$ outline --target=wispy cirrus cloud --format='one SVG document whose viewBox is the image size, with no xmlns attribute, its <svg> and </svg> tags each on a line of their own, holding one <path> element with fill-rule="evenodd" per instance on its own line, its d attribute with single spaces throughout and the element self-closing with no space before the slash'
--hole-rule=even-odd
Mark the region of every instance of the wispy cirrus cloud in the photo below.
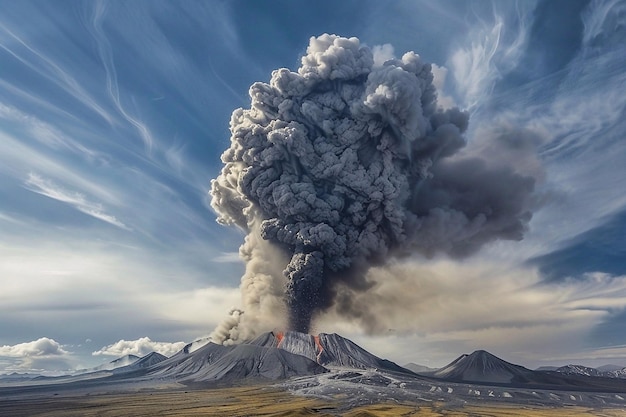
<svg viewBox="0 0 626 417">
<path fill-rule="evenodd" d="M 44 178 L 34 173 L 30 173 L 24 184 L 27 189 L 31 191 L 48 197 L 68 204 L 77 210 L 95 218 L 123 229 L 130 231 L 133 230 L 114 216 L 106 213 L 102 205 L 98 203 L 90 201 L 81 193 L 68 190 L 56 184 L 52 181 Z"/>
<path fill-rule="evenodd" d="M 114 118 L 101 106 L 97 102 L 80 84 L 71 74 L 54 61 L 54 60 L 38 50 L 4 24 L 0 22 L 0 49 L 6 50 L 5 51 L 28 68 L 61 88 L 66 92 L 104 119 L 112 126 L 114 123 Z"/>
<path fill-rule="evenodd" d="M 41 120 L 35 116 L 24 112 L 15 107 L 0 103 L 0 119 L 20 125 L 27 133 L 29 139 L 33 139 L 52 149 L 56 150 L 63 149 L 89 158 L 93 158 L 97 156 L 96 152 L 70 137 L 54 126 Z"/>
<path fill-rule="evenodd" d="M 451 54 L 448 64 L 455 83 L 457 92 L 461 106 L 473 112 L 478 106 L 487 102 L 496 84 L 504 75 L 517 66 L 524 52 L 524 45 L 527 40 L 531 10 L 528 4 L 523 7 L 517 6 L 507 13 L 499 11 L 494 7 L 492 21 L 480 19 L 468 35 L 468 43 L 458 48 Z"/>
<path fill-rule="evenodd" d="M 125 120 L 136 129 L 144 144 L 146 151 L 150 153 L 155 141 L 147 125 L 129 112 L 122 103 L 120 99 L 119 89 L 116 70 L 111 46 L 102 27 L 102 21 L 106 12 L 106 3 L 101 1 L 96 1 L 94 4 L 93 18 L 91 23 L 92 33 L 98 47 L 99 55 L 106 73 L 106 82 L 108 95 L 113 102 L 115 107 Z"/>
</svg>

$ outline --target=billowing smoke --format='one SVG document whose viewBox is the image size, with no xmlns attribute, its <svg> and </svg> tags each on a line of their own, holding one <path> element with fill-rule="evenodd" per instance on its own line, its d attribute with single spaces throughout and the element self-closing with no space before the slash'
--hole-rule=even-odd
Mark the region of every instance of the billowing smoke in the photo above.
<svg viewBox="0 0 626 417">
<path fill-rule="evenodd" d="M 238 311 L 213 333 L 214 340 L 234 340 L 251 336 L 252 328 L 265 317 L 274 316 L 286 305 L 287 328 L 307 333 L 314 315 L 334 304 L 338 285 L 362 292 L 370 285 L 364 278 L 368 268 L 392 258 L 418 253 L 429 257 L 439 253 L 455 257 L 469 256 L 486 243 L 498 239 L 520 240 L 531 217 L 530 202 L 535 180 L 505 164 L 494 164 L 479 155 L 465 155 L 460 151 L 466 144 L 463 134 L 468 126 L 468 114 L 456 108 L 443 110 L 438 104 L 430 65 L 413 52 L 381 63 L 358 39 L 325 34 L 312 39 L 297 73 L 284 68 L 274 71 L 269 84 L 258 82 L 250 87 L 251 108 L 234 110 L 231 120 L 231 147 L 222 154 L 223 168 L 218 178 L 212 181 L 212 203 L 221 224 L 237 225 L 248 233 L 242 252 L 247 263 L 242 285 L 245 313 Z"/>
</svg>

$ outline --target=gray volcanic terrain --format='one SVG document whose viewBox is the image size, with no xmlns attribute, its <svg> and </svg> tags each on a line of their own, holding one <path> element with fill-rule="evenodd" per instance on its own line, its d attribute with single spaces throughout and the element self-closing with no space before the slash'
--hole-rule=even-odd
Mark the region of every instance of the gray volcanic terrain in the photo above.
<svg viewBox="0 0 626 417">
<path fill-rule="evenodd" d="M 42 380 L 32 379 L 6 380 L 0 390 L 0 398 L 25 398 L 55 394 L 121 392 L 153 388 L 195 386 L 237 386 L 245 384 L 265 382 L 299 395 L 335 400 L 339 394 L 347 408 L 386 401 L 403 402 L 437 401 L 453 405 L 490 401 L 520 405 L 559 406 L 574 405 L 599 408 L 606 407 L 626 407 L 626 381 L 620 379 L 566 374 L 554 371 L 534 371 L 505 361 L 485 351 L 479 351 L 461 356 L 445 367 L 419 375 L 390 361 L 378 357 L 340 335 L 323 333 L 317 336 L 294 332 L 268 332 L 247 343 L 227 346 L 209 343 L 193 350 L 190 344 L 168 359 L 158 354 L 149 354 L 131 364 L 116 369 Z"/>
<path fill-rule="evenodd" d="M 113 369 L 113 373 L 123 373 L 147 368 L 151 367 L 168 359 L 167 357 L 163 355 L 156 352 L 151 352 L 128 365 L 120 367 Z"/>
<path fill-rule="evenodd" d="M 592 376 L 612 378 L 626 378 L 626 368 L 621 366 L 613 365 L 606 365 L 598 368 L 594 368 L 581 365 L 568 364 L 568 365 L 556 368 L 555 371 L 564 374 L 569 375 Z"/>
<path fill-rule="evenodd" d="M 161 378 L 175 378 L 173 377 L 183 378 L 201 372 L 231 350 L 231 347 L 220 345 L 213 343 L 209 343 L 192 352 L 189 352 L 188 346 L 170 358 L 147 370 L 151 376 Z"/>
</svg>

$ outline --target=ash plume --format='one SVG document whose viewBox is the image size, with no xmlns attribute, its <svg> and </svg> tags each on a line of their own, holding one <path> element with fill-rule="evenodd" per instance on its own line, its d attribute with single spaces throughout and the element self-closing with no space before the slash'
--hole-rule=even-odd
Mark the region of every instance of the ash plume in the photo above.
<svg viewBox="0 0 626 417">
<path fill-rule="evenodd" d="M 273 72 L 269 84 L 258 82 L 250 87 L 251 107 L 234 111 L 230 123 L 231 145 L 222 156 L 224 167 L 212 184 L 212 205 L 221 224 L 238 226 L 249 233 L 241 251 L 247 263 L 242 283 L 245 314 L 238 311 L 213 332 L 215 341 L 235 341 L 252 332 L 264 317 L 276 316 L 286 309 L 288 329 L 307 333 L 314 315 L 334 304 L 338 285 L 364 292 L 371 285 L 363 278 L 370 266 L 383 264 L 389 259 L 418 253 L 429 257 L 441 253 L 454 257 L 468 256 L 493 239 L 520 240 L 532 215 L 530 209 L 535 178 L 506 165 L 491 163 L 488 158 L 462 152 L 469 115 L 457 108 L 444 109 L 438 106 L 431 66 L 412 51 L 382 63 L 357 39 L 325 34 L 312 38 L 297 73 L 283 68 Z"/>
</svg>

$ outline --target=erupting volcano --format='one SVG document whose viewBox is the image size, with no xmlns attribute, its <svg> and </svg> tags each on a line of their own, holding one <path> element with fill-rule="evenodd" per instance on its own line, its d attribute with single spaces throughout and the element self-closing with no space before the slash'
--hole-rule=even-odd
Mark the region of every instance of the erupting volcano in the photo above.
<svg viewBox="0 0 626 417">
<path fill-rule="evenodd" d="M 234 314 L 212 334 L 214 341 L 247 339 L 279 314 L 281 305 L 287 307 L 288 329 L 308 334 L 313 316 L 335 304 L 339 287 L 362 292 L 371 287 L 364 274 L 372 264 L 384 264 L 388 259 L 418 252 L 428 257 L 440 252 L 455 257 L 467 256 L 494 239 L 521 239 L 530 216 L 529 199 L 535 180 L 519 173 L 512 167 L 491 164 L 490 159 L 462 153 L 469 114 L 456 108 L 444 109 L 438 105 L 431 66 L 411 51 L 396 59 L 386 59 L 354 39 L 325 34 L 312 39 L 297 73 L 284 68 L 274 71 L 269 84 L 257 82 L 250 87 L 251 108 L 234 110 L 230 123 L 231 145 L 222 156 L 224 167 L 212 184 L 212 203 L 221 224 L 240 226 L 248 234 L 240 252 L 247 265 L 241 284 L 245 314 Z"/>
<path fill-rule="evenodd" d="M 362 369 L 382 369 L 395 372 L 407 373 L 411 372 L 388 360 L 379 358 L 351 341 L 337 334 L 327 334 L 311 335 L 293 331 L 286 332 L 268 332 L 261 335 L 249 343 L 266 348 L 278 348 L 293 354 L 306 357 L 322 366 L 343 367 Z"/>
</svg>

